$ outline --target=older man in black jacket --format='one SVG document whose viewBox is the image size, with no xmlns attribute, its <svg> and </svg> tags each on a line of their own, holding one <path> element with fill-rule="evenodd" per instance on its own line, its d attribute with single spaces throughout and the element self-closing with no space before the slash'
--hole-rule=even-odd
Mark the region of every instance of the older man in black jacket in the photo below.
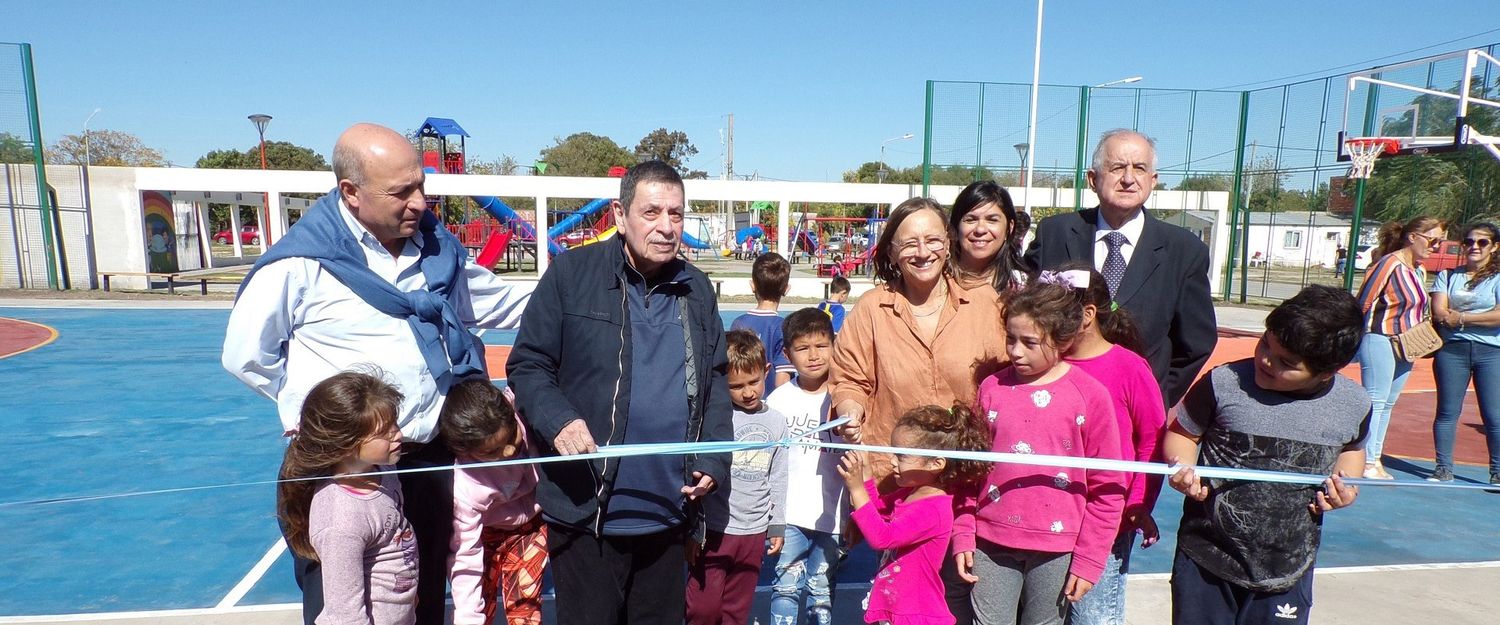
<svg viewBox="0 0 1500 625">
<path fill-rule="evenodd" d="M 1106 132 L 1097 146 L 1087 178 L 1099 198 L 1099 208 L 1052 216 L 1042 220 L 1025 257 L 1032 267 L 1051 270 L 1069 261 L 1086 261 L 1106 277 L 1114 301 L 1127 310 L 1139 328 L 1146 355 L 1169 408 L 1181 399 L 1214 349 L 1218 336 L 1208 280 L 1209 255 L 1206 245 L 1191 232 L 1153 218 L 1143 209 L 1157 181 L 1155 143 L 1141 133 L 1124 129 Z"/>
<path fill-rule="evenodd" d="M 613 206 L 619 237 L 559 255 L 541 280 L 523 316 L 520 331 L 507 366 L 519 410 L 543 449 L 565 456 L 595 451 L 599 445 L 733 440 L 732 409 L 727 388 L 727 360 L 723 328 L 713 288 L 704 273 L 677 257 L 685 202 L 682 180 L 674 168 L 655 160 L 633 167 L 622 180 L 620 198 Z M 701 531 L 701 511 L 696 501 L 728 477 L 728 454 L 702 455 L 652 455 L 539 465 L 538 498 L 548 525 L 559 624 L 682 623 L 685 591 L 684 539 Z"/>
</svg>

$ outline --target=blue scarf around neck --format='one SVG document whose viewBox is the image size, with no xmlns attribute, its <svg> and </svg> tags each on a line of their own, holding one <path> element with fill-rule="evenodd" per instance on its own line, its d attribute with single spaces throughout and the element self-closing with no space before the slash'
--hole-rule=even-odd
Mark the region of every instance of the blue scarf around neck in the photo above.
<svg viewBox="0 0 1500 625">
<path fill-rule="evenodd" d="M 418 264 L 427 282 L 426 290 L 403 292 L 369 269 L 363 249 L 340 214 L 340 191 L 336 188 L 317 201 L 287 233 L 259 258 L 240 286 L 240 294 L 258 270 L 277 260 L 296 257 L 313 259 L 368 304 L 380 312 L 407 320 L 429 370 L 440 388 L 447 388 L 453 381 L 468 375 L 485 373 L 484 355 L 458 315 L 458 283 L 465 279 L 466 252 L 459 241 L 441 225 L 431 211 L 424 211 L 416 236 L 423 237 Z"/>
</svg>

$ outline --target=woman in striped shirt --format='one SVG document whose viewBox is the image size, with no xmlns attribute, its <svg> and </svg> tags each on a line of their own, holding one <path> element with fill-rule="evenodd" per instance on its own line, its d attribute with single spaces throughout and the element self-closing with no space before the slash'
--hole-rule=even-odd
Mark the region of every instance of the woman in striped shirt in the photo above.
<svg viewBox="0 0 1500 625">
<path fill-rule="evenodd" d="M 1389 222 L 1380 229 L 1374 256 L 1377 260 L 1368 269 L 1358 298 L 1366 317 L 1366 333 L 1357 355 L 1363 385 L 1370 395 L 1372 407 L 1366 450 L 1365 479 L 1394 479 L 1384 469 L 1381 461 L 1383 444 L 1392 409 L 1406 383 L 1413 364 L 1395 357 L 1391 339 L 1420 323 L 1426 313 L 1429 300 L 1426 287 L 1426 275 L 1420 264 L 1445 237 L 1443 223 L 1431 216 L 1418 216 L 1406 222 Z"/>
</svg>

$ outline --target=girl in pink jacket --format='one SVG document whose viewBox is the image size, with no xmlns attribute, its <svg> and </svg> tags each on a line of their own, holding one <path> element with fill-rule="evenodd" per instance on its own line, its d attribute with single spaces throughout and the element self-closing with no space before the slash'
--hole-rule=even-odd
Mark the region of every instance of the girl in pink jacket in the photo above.
<svg viewBox="0 0 1500 625">
<path fill-rule="evenodd" d="M 510 398 L 486 379 L 468 379 L 451 387 L 440 416 L 440 431 L 460 464 L 454 475 L 454 525 L 450 553 L 450 583 L 454 606 L 453 625 L 489 625 L 503 600 L 506 625 L 537 625 L 541 624 L 540 597 L 542 574 L 548 560 L 546 530 L 533 494 L 538 479 L 533 464 L 466 468 L 467 463 L 498 461 L 533 455 L 536 450 L 528 442 L 524 425 L 517 419 Z"/>
</svg>

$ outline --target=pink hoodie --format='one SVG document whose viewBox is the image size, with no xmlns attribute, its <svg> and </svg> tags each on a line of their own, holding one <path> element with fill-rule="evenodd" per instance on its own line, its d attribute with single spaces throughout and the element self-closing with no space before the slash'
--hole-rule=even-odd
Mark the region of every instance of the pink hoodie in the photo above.
<svg viewBox="0 0 1500 625">
<path fill-rule="evenodd" d="M 971 491 L 962 500 L 954 526 L 953 552 L 974 551 L 977 537 L 1009 549 L 1073 554 L 1069 572 L 1091 582 L 1097 582 L 1116 536 L 1123 508 L 1126 478 L 1118 472 L 997 463 L 977 492 Z M 990 422 L 993 452 L 1120 459 L 1121 446 L 1111 398 L 1103 386 L 1076 366 L 1057 380 L 1040 386 L 1021 383 L 1009 367 L 987 378 L 978 389 L 976 413 Z"/>
<path fill-rule="evenodd" d="M 530 521 L 541 511 L 533 495 L 537 482 L 535 464 L 512 466 L 456 469 L 454 476 L 454 524 L 451 542 L 450 581 L 454 608 L 453 625 L 484 625 L 484 604 L 481 592 L 484 570 L 483 546 L 480 538 L 485 527 L 514 529 Z M 521 420 L 516 420 L 522 439 L 521 452 L 514 458 L 531 457 L 538 453 Z M 458 458 L 460 465 L 473 459 Z"/>
<path fill-rule="evenodd" d="M 1109 351 L 1097 357 L 1085 359 L 1065 359 L 1092 376 L 1104 386 L 1113 399 L 1123 459 L 1158 463 L 1163 460 L 1161 447 L 1166 425 L 1166 414 L 1160 387 L 1154 377 L 1149 364 L 1144 358 L 1119 345 L 1114 345 Z M 1148 515 L 1152 512 L 1163 484 L 1163 476 L 1129 472 L 1127 479 L 1129 485 L 1125 510 L 1138 509 Z"/>
</svg>

